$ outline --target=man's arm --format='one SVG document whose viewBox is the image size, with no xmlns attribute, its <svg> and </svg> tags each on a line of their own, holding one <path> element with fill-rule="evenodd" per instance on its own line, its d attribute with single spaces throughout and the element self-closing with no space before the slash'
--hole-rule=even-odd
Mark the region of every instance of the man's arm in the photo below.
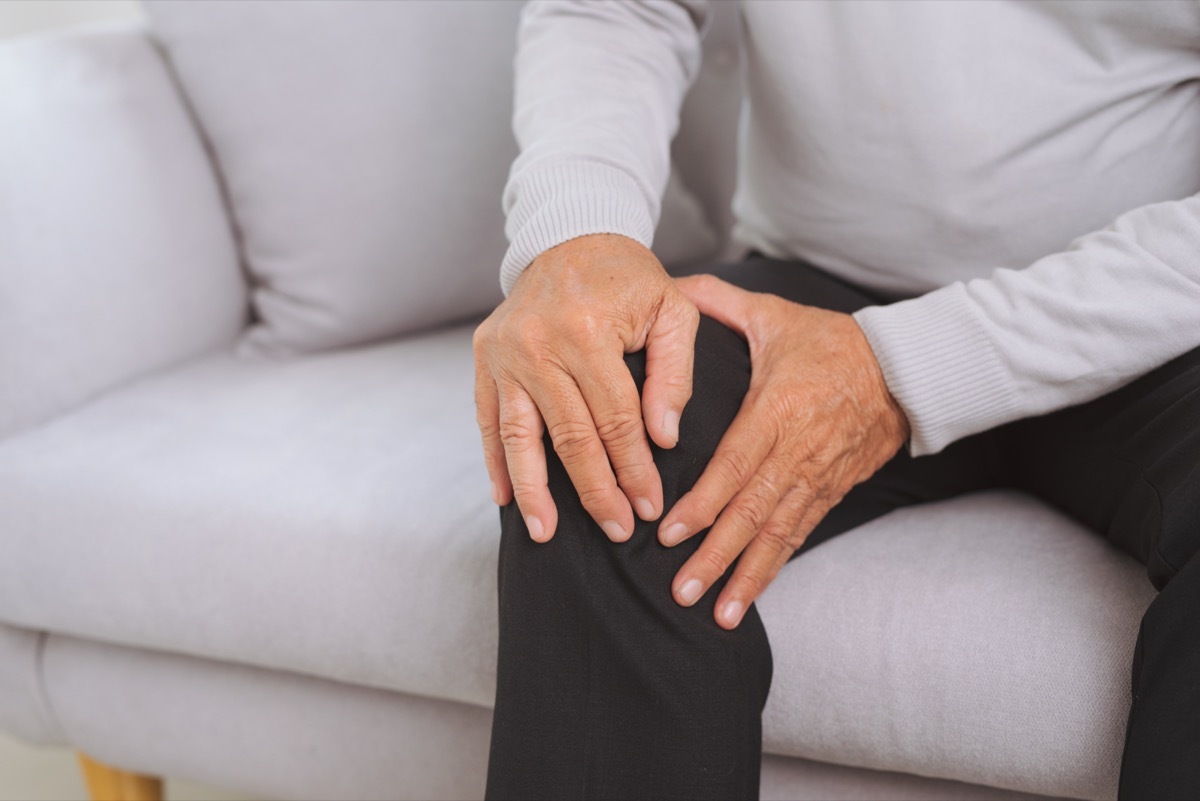
<svg viewBox="0 0 1200 801">
<path fill-rule="evenodd" d="M 506 299 L 478 329 L 475 338 L 477 416 L 496 503 L 517 502 L 533 540 L 545 541 L 554 535 L 558 513 L 547 486 L 543 433 L 548 434 L 586 509 L 613 541 L 631 536 L 635 516 L 651 521 L 662 514 L 663 493 L 646 434 L 664 449 L 676 445 L 680 415 L 691 394 L 693 348 L 699 314 L 649 250 L 669 169 L 669 149 L 684 94 L 698 71 L 704 2 L 661 0 L 535 2 L 526 7 L 520 29 L 514 126 L 521 151 L 504 194 L 510 248 L 501 267 Z M 646 380 L 640 397 L 623 359 L 624 353 L 646 350 Z"/>
<path fill-rule="evenodd" d="M 1011 421 L 1086 402 L 1113 390 L 1200 344 L 1200 194 L 1196 197 L 1144 206 L 1122 215 L 1109 227 L 1077 239 L 1067 250 L 1044 257 L 1024 270 L 999 269 L 989 278 L 950 285 L 914 299 L 888 306 L 863 309 L 854 316 L 869 340 L 891 392 L 907 415 L 912 431 L 911 448 L 914 455 L 936 453 L 955 440 Z"/>
<path fill-rule="evenodd" d="M 681 101 L 699 69 L 701 29 L 707 12 L 707 0 L 644 0 L 632 2 L 596 2 L 592 0 L 534 0 L 523 11 L 516 64 L 514 131 L 522 152 L 512 167 L 503 198 L 510 247 L 501 267 L 502 286 L 507 295 L 523 269 L 542 252 L 578 236 L 600 233 L 618 233 L 650 247 L 670 169 L 669 145 L 678 128 Z"/>
</svg>

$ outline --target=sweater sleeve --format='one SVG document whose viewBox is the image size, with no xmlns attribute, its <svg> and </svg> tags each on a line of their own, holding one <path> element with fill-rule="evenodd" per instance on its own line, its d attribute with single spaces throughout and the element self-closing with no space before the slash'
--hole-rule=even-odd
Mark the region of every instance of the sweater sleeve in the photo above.
<svg viewBox="0 0 1200 801">
<path fill-rule="evenodd" d="M 628 0 L 624 2 L 594 2 L 590 0 L 535 0 L 526 6 L 519 27 L 513 126 L 521 153 L 512 166 L 503 197 L 509 247 L 501 266 L 501 285 L 506 295 L 526 266 L 545 250 L 579 236 L 598 233 L 619 233 L 650 246 L 670 168 L 669 145 L 678 127 L 681 103 L 700 66 L 700 35 L 707 13 L 707 0 Z"/>
<path fill-rule="evenodd" d="M 933 454 L 960 438 L 1018 419 L 1082 403 L 1112 391 L 1200 344 L 1200 197 L 1149 205 L 1127 212 L 1105 229 L 1080 237 L 1064 251 L 1047 256 L 1022 270 L 998 269 L 989 278 L 951 284 L 914 299 L 860 310 L 855 316 L 879 359 L 888 387 L 908 416 L 912 431 L 910 448 L 914 455 Z"/>
</svg>

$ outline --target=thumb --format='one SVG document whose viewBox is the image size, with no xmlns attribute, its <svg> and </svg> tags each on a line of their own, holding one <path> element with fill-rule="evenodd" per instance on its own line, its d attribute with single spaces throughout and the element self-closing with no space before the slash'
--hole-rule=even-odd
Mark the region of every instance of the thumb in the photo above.
<svg viewBox="0 0 1200 801">
<path fill-rule="evenodd" d="M 711 275 L 694 275 L 675 280 L 676 286 L 696 307 L 703 314 L 746 336 L 749 328 L 754 294 Z"/>
<path fill-rule="evenodd" d="M 676 293 L 672 292 L 646 335 L 646 375 L 642 397 L 643 417 L 648 434 L 658 446 L 669 449 L 677 445 L 680 415 L 691 396 L 695 340 L 700 315 L 694 306 Z"/>
</svg>

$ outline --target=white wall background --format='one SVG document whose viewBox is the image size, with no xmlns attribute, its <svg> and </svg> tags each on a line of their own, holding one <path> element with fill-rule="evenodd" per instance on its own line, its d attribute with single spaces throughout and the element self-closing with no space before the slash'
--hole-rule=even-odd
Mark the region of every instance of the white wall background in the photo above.
<svg viewBox="0 0 1200 801">
<path fill-rule="evenodd" d="M 142 18 L 143 12 L 137 0 L 0 0 L 0 40 L 31 33 L 42 32 L 77 24 L 107 20 Z"/>
</svg>

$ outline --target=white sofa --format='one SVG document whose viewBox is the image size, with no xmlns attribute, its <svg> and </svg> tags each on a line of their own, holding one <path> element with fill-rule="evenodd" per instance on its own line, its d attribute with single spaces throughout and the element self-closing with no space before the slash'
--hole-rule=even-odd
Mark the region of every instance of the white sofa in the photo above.
<svg viewBox="0 0 1200 801">
<path fill-rule="evenodd" d="M 234 23 L 241 37 L 275 13 L 274 36 L 257 34 L 265 71 L 292 46 L 301 15 L 215 3 L 228 18 L 155 8 L 155 25 L 88 28 L 0 47 L 0 727 L 33 743 L 66 745 L 128 770 L 194 779 L 264 798 L 479 798 L 483 792 L 494 681 L 497 522 L 473 426 L 471 319 L 497 297 L 493 261 L 389 262 L 404 286 L 459 280 L 470 303 L 430 309 L 416 289 L 393 298 L 430 318 L 396 336 L 345 334 L 340 348 L 267 359 L 247 345 L 246 326 L 261 332 L 274 286 L 255 272 L 268 257 L 287 256 L 291 238 L 265 248 L 255 183 L 268 156 L 242 163 L 235 158 L 254 130 L 211 115 L 231 94 L 256 92 L 257 68 L 205 86 L 202 45 Z M 1129 663 L 1138 621 L 1153 592 L 1139 565 L 1031 497 L 999 491 L 894 513 L 824 545 L 787 568 L 759 604 L 775 652 L 775 678 L 765 718 L 765 798 L 1114 798 L 1129 695 Z M 726 256 L 738 97 L 737 28 L 733 9 L 725 6 L 705 38 L 706 59 L 673 150 L 682 183 L 698 198 Z M 445 5 L 401 12 L 342 5 L 336 14 L 402 14 L 407 32 L 468 54 L 499 40 L 509 60 L 516 13 L 467 33 L 438 23 Z M 440 214 L 439 242 L 501 247 L 498 187 L 485 215 Z M 320 183 L 350 174 L 335 160 L 288 173 L 302 199 L 354 206 L 354 189 L 324 198 Z M 668 250 L 698 243 L 685 209 L 659 229 Z M 297 252 L 338 228 L 290 221 Z M 338 27 L 325 43 L 348 62 L 365 59 Z M 480 65 L 498 98 L 512 91 L 510 72 Z M 293 112 L 296 99 L 274 94 L 269 120 Z M 488 156 L 501 182 L 512 142 Z M 214 49 L 221 59 L 239 58 L 227 41 Z"/>
</svg>

